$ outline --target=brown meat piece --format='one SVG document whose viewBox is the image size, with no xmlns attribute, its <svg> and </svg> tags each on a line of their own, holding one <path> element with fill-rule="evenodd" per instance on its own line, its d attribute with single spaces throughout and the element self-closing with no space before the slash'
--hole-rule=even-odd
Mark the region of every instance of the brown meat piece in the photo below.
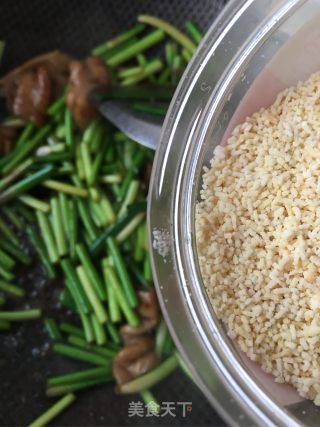
<svg viewBox="0 0 320 427">
<path fill-rule="evenodd" d="M 121 332 L 121 330 L 120 330 L 120 334 L 122 338 L 123 342 L 125 346 L 128 345 L 134 344 L 138 342 L 140 338 L 140 335 L 132 335 L 124 333 Z"/>
<path fill-rule="evenodd" d="M 35 58 L 12 71 L 3 78 L 0 82 L 0 95 L 5 97 L 7 101 L 8 110 L 12 113 L 24 119 L 34 121 L 36 125 L 41 126 L 44 121 L 47 108 L 54 98 L 58 96 L 67 82 L 69 74 L 69 67 L 70 57 L 57 51 L 54 51 Z"/>
<path fill-rule="evenodd" d="M 45 120 L 46 111 L 52 99 L 52 83 L 47 69 L 40 65 L 39 67 L 25 72 L 20 76 L 15 95 L 10 106 L 13 114 L 24 119 L 33 121 L 39 127 L 43 125 Z"/>
<path fill-rule="evenodd" d="M 156 294 L 153 288 L 148 290 L 138 290 L 139 305 L 137 310 L 139 315 L 141 319 L 140 323 L 137 327 L 133 327 L 127 324 L 122 326 L 120 329 L 120 333 L 123 337 L 128 336 L 138 336 L 146 333 L 151 331 L 155 327 L 158 322 L 159 318 L 159 307 Z"/>
<path fill-rule="evenodd" d="M 133 377 L 131 373 L 129 372 L 125 366 L 122 366 L 114 362 L 113 361 L 113 366 L 112 373 L 113 371 L 113 376 L 117 384 L 124 384 L 130 381 Z"/>
<path fill-rule="evenodd" d="M 140 323 L 137 327 L 133 327 L 127 324 L 120 327 L 120 334 L 123 339 L 124 347 L 118 352 L 113 361 L 113 373 L 116 380 L 117 384 L 123 384 L 140 375 L 145 373 L 157 365 L 157 358 L 154 352 L 154 340 L 150 334 L 159 321 L 159 308 L 157 298 L 154 289 L 148 290 L 138 290 L 139 305 L 137 311 L 140 317 Z"/>
<path fill-rule="evenodd" d="M 121 336 L 128 335 L 133 335 L 138 336 L 149 332 L 155 327 L 157 323 L 157 319 L 142 319 L 137 327 L 133 327 L 129 325 L 125 325 L 121 326 L 120 331 Z"/>
<path fill-rule="evenodd" d="M 14 143 L 15 138 L 16 136 L 17 130 L 16 128 L 3 125 L 0 125 L 0 155 L 6 155 L 11 149 Z"/>
<path fill-rule="evenodd" d="M 135 378 L 147 372 L 156 366 L 158 360 L 157 359 L 156 355 L 151 351 L 150 352 L 145 354 L 132 363 L 127 367 L 127 371 L 131 374 L 133 378 Z"/>
<path fill-rule="evenodd" d="M 138 307 L 138 312 L 142 318 L 144 318 L 158 321 L 159 311 L 159 307 L 155 290 L 154 289 L 151 289 L 147 290 L 139 290 L 138 292 L 138 296 L 140 303 Z"/>
<path fill-rule="evenodd" d="M 153 349 L 154 341 L 151 337 L 145 336 L 140 336 L 135 343 L 131 343 L 119 351 L 115 357 L 115 362 L 121 364 L 125 364 L 140 357 L 140 356 Z"/>
<path fill-rule="evenodd" d="M 70 84 L 67 96 L 67 105 L 72 112 L 75 120 L 79 127 L 83 129 L 98 115 L 96 108 L 92 105 L 88 99 L 89 94 L 94 88 L 105 87 L 111 82 L 111 76 L 104 62 L 100 59 L 96 57 L 89 57 L 83 61 L 72 61 L 70 65 Z"/>
<path fill-rule="evenodd" d="M 10 72 L 0 80 L 0 95 L 6 97 L 11 94 L 19 78 L 24 72 L 32 70 L 40 66 L 44 66 L 49 73 L 50 77 L 53 81 L 55 90 L 54 95 L 58 96 L 63 88 L 66 84 L 69 78 L 69 65 L 72 58 L 70 56 L 58 51 L 52 51 L 36 57 L 26 62 L 21 66 L 16 68 Z"/>
<path fill-rule="evenodd" d="M 151 336 L 141 335 L 139 337 L 135 336 L 134 342 L 128 343 L 118 352 L 113 361 L 113 374 L 117 384 L 123 384 L 138 376 L 143 374 L 153 368 L 157 363 L 157 358 L 153 351 L 154 345 L 154 340 Z"/>
</svg>

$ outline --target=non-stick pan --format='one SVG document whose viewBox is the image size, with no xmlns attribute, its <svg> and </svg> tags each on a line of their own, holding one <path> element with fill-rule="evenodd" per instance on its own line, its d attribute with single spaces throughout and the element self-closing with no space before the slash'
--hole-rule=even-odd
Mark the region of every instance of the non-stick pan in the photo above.
<svg viewBox="0 0 320 427">
<path fill-rule="evenodd" d="M 182 28 L 186 19 L 191 19 L 200 25 L 205 31 L 224 4 L 224 0 L 134 0 L 44 0 L 0 0 L 0 38 L 6 42 L 5 54 L 0 71 L 0 75 L 36 55 L 54 49 L 59 49 L 83 58 L 96 45 L 134 24 L 137 13 L 149 13 L 165 18 Z M 49 340 L 40 321 L 15 327 L 7 334 L 0 334 L 0 426 L 26 425 L 52 404 L 45 396 L 45 384 L 47 376 L 64 373 L 83 366 L 51 353 Z M 154 392 L 160 402 L 191 402 L 192 409 L 185 418 L 168 416 L 161 418 L 152 417 L 148 418 L 128 417 L 129 401 L 139 401 L 139 396 L 120 397 L 114 394 L 113 385 L 102 386 L 80 393 L 74 405 L 54 421 L 52 425 L 88 426 L 103 425 L 109 426 L 130 425 L 224 425 L 222 421 L 197 389 L 182 373 L 177 371 L 174 375 L 155 388 Z M 27 289 L 28 299 L 22 303 L 43 307 L 46 314 L 59 316 L 57 297 L 61 283 L 47 280 L 40 267 L 34 263 L 31 269 L 20 272 L 18 282 Z"/>
</svg>

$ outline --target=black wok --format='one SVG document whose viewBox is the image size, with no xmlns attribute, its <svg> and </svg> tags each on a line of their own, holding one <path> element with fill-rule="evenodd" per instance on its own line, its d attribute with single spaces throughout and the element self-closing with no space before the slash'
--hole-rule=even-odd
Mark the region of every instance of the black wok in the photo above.
<svg viewBox="0 0 320 427">
<path fill-rule="evenodd" d="M 114 35 L 132 26 L 138 13 L 147 13 L 160 16 L 181 27 L 187 19 L 195 20 L 204 30 L 208 27 L 225 2 L 221 0 L 160 0 L 156 2 L 152 0 L 77 0 L 0 0 L 0 38 L 6 42 L 5 52 L 0 71 L 1 75 L 35 55 L 54 49 L 59 49 L 82 58 L 95 46 Z M 83 367 L 82 364 L 70 361 L 51 352 L 49 340 L 41 322 L 31 322 L 24 325 L 13 327 L 9 333 L 0 333 L 0 426 L 27 425 L 53 403 L 45 395 L 45 384 L 47 376 L 60 374 Z M 181 372 L 177 372 L 155 388 L 154 392 L 159 401 L 192 402 L 192 410 L 185 418 L 177 417 L 150 418 L 128 417 L 129 401 L 139 401 L 139 396 L 116 396 L 112 385 L 101 386 L 79 393 L 77 400 L 70 408 L 54 421 L 52 425 L 88 426 L 103 425 L 109 426 L 126 425 L 220 425 L 224 424 L 199 391 Z M 48 281 L 39 266 L 35 262 L 30 269 L 20 272 L 18 281 L 28 292 L 28 297 L 21 305 L 41 306 L 47 315 L 59 316 L 59 309 L 57 305 L 57 294 L 60 286 L 59 282 Z"/>
</svg>

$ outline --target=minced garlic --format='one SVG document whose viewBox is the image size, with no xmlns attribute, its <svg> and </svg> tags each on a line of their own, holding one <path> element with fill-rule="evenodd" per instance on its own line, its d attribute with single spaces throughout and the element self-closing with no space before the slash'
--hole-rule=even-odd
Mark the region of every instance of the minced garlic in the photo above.
<svg viewBox="0 0 320 427">
<path fill-rule="evenodd" d="M 196 234 L 199 260 L 204 283 L 218 317 L 226 324 L 230 336 L 237 341 L 241 348 L 251 359 L 260 363 L 264 370 L 274 375 L 277 382 L 287 382 L 292 384 L 302 396 L 313 399 L 316 404 L 320 405 L 320 374 L 320 356 L 320 161 L 320 73 L 316 73 L 307 80 L 281 93 L 270 108 L 261 110 L 236 127 L 225 146 L 217 147 L 209 168 L 204 171 L 201 198 L 196 210 Z"/>
</svg>

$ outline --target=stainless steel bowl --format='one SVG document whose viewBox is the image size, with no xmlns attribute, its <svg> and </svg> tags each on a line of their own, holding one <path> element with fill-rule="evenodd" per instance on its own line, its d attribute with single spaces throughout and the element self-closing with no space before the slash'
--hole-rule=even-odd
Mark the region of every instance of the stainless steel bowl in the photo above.
<svg viewBox="0 0 320 427">
<path fill-rule="evenodd" d="M 194 222 L 195 206 L 199 196 L 203 166 L 208 164 L 215 146 L 223 141 L 231 128 L 249 114 L 261 107 L 270 105 L 280 89 L 291 85 L 320 68 L 320 0 L 235 0 L 230 2 L 211 27 L 185 73 L 167 115 L 154 167 L 149 202 L 149 231 L 153 270 L 160 302 L 176 344 L 187 363 L 196 382 L 209 400 L 229 423 L 237 425 L 292 426 L 318 424 L 319 411 L 313 403 L 299 398 L 290 386 L 278 386 L 256 366 L 248 361 L 234 345 L 211 307 L 202 282 L 197 259 Z"/>
</svg>

